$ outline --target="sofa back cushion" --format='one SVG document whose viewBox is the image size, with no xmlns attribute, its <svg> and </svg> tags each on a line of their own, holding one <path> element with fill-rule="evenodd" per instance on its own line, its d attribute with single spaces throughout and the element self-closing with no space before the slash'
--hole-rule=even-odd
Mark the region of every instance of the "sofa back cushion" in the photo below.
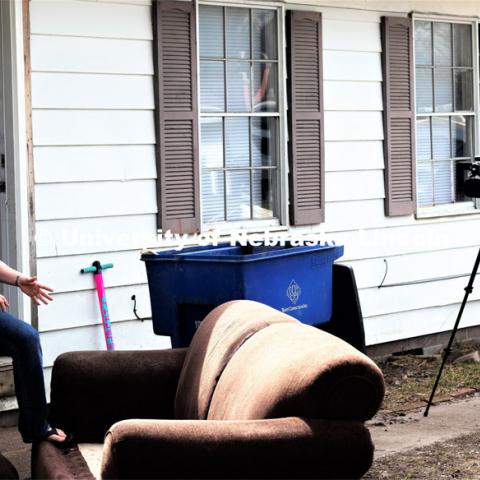
<svg viewBox="0 0 480 480">
<path fill-rule="evenodd" d="M 217 420 L 247 420 L 295 416 L 330 419 L 365 420 L 372 417 L 381 405 L 384 393 L 383 375 L 374 362 L 345 342 L 327 333 L 296 321 L 270 325 L 251 336 L 238 348 L 226 366 L 218 382 L 210 404 L 208 419 Z"/>
<path fill-rule="evenodd" d="M 244 300 L 226 303 L 216 308 L 203 320 L 193 338 L 187 354 L 181 374 L 177 390 L 175 404 L 175 417 L 179 419 L 207 419 L 210 402 L 218 381 L 221 377 L 225 367 L 235 353 L 248 338 L 272 324 L 285 323 L 298 323 L 295 319 L 260 303 Z"/>
</svg>

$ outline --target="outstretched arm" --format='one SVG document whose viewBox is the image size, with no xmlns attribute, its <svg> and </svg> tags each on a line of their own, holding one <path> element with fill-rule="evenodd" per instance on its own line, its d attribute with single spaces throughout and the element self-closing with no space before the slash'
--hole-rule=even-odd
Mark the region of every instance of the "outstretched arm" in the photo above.
<svg viewBox="0 0 480 480">
<path fill-rule="evenodd" d="M 22 291 L 25 294 L 32 298 L 34 302 L 38 305 L 42 303 L 46 304 L 53 299 L 48 293 L 54 291 L 49 287 L 39 283 L 36 277 L 27 276 L 9 266 L 3 262 L 0 261 L 0 282 L 6 283 L 12 285 L 18 286 Z"/>
</svg>

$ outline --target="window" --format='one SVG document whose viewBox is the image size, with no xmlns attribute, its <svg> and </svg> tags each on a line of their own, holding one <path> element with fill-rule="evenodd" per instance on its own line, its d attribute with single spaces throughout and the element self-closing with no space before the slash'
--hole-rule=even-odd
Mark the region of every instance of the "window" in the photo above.
<svg viewBox="0 0 480 480">
<path fill-rule="evenodd" d="M 202 223 L 207 224 L 237 221 L 274 219 L 279 217 L 278 185 L 279 181 L 279 92 L 278 83 L 279 75 L 277 17 L 277 10 L 222 7 L 199 5 L 200 112 L 200 162 Z"/>
<path fill-rule="evenodd" d="M 153 2 L 154 36 L 155 100 L 158 215 L 158 228 L 176 233 L 195 233 L 206 227 L 239 222 L 248 227 L 277 225 L 286 220 L 287 206 L 291 225 L 313 225 L 323 222 L 325 213 L 322 78 L 322 40 L 321 13 L 315 12 L 288 10 L 283 18 L 284 9 L 268 6 L 235 7 L 203 4 L 199 6 L 195 2 L 170 0 Z M 286 38 L 287 49 L 282 49 L 283 32 Z M 288 83 L 282 73 L 288 70 Z M 284 133 L 288 124 L 288 143 Z M 287 160 L 289 165 L 287 189 Z"/>
<path fill-rule="evenodd" d="M 416 100 L 416 147 L 417 169 L 417 205 L 423 207 L 471 201 L 464 193 L 463 186 L 474 149 L 474 112 L 472 36 L 472 26 L 467 24 L 424 21 L 415 21 L 415 78 Z"/>
</svg>

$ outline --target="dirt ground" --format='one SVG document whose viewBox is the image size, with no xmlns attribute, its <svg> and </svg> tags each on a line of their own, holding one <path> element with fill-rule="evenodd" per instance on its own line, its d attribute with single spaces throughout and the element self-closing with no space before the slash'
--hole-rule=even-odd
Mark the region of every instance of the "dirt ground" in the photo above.
<svg viewBox="0 0 480 480">
<path fill-rule="evenodd" d="M 363 478 L 367 480 L 391 479 L 398 480 L 411 480 L 462 479 L 469 480 L 480 479 L 480 431 L 476 433 L 462 436 L 445 442 L 438 442 L 426 447 L 391 455 L 375 461 L 371 469 Z"/>
<path fill-rule="evenodd" d="M 446 478 L 451 479 L 480 479 L 480 432 L 474 432 L 445 441 L 434 443 L 428 446 L 404 451 L 376 459 L 371 469 L 364 478 L 369 480 L 386 479 L 405 480 L 422 479 L 429 480 Z M 386 362 L 379 365 L 384 373 L 386 384 L 386 397 L 382 408 L 371 424 L 379 426 L 408 422 L 408 412 L 424 410 L 441 362 L 441 356 L 403 355 L 390 357 Z M 480 363 L 470 362 L 463 363 L 449 362 L 444 369 L 434 403 L 453 402 L 470 396 L 479 395 L 480 387 Z M 480 343 L 469 343 L 455 346 L 450 357 L 453 360 L 464 354 L 480 349 Z"/>
</svg>

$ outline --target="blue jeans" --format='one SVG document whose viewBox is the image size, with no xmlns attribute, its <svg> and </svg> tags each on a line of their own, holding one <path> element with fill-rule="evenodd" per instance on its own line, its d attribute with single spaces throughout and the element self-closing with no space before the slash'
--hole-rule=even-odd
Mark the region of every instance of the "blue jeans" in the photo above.
<svg viewBox="0 0 480 480">
<path fill-rule="evenodd" d="M 18 427 L 24 442 L 31 443 L 41 439 L 49 428 L 47 421 L 47 408 L 42 363 L 42 353 L 38 331 L 26 323 L 5 312 L 0 311 L 0 355 L 13 357 L 13 364 L 15 388 L 19 410 Z"/>
</svg>

